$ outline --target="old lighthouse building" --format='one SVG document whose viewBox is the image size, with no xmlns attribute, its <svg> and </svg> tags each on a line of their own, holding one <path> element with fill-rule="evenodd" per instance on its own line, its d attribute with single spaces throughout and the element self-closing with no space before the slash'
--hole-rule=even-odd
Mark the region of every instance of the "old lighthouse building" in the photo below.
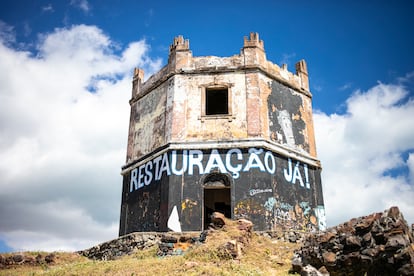
<svg viewBox="0 0 414 276">
<path fill-rule="evenodd" d="M 267 60 L 263 42 L 257 33 L 251 33 L 244 41 L 240 54 L 229 57 L 203 56 L 193 57 L 188 41 L 181 36 L 176 37 L 170 47 L 168 64 L 144 82 L 144 70 L 138 69 L 134 71 L 126 164 L 122 167 L 123 185 L 119 235 L 135 232 L 158 231 L 199 231 L 208 227 L 210 214 L 218 210 L 230 218 L 246 218 L 252 221 L 256 230 L 268 230 L 287 229 L 306 230 L 321 229 L 325 227 L 325 214 L 320 175 L 321 166 L 316 153 L 311 101 L 306 63 L 303 59 L 296 64 L 295 73 L 290 73 L 285 65 L 281 67 Z"/>
</svg>

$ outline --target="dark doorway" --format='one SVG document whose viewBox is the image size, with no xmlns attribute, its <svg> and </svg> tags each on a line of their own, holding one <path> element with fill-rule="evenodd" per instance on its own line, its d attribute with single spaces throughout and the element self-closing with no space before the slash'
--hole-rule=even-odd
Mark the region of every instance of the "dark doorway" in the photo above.
<svg viewBox="0 0 414 276">
<path fill-rule="evenodd" d="M 229 180 L 227 176 L 223 174 L 214 173 L 206 177 L 204 181 L 204 229 L 207 229 L 210 222 L 211 214 L 214 212 L 219 212 L 224 214 L 227 218 L 231 218 L 231 193 L 230 184 Z"/>
</svg>

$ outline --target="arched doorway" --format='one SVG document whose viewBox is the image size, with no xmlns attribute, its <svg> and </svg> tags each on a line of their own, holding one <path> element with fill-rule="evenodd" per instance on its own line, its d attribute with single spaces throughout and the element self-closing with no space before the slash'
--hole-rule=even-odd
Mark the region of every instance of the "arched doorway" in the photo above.
<svg viewBox="0 0 414 276">
<path fill-rule="evenodd" d="M 203 200 L 204 206 L 203 213 L 204 221 L 204 229 L 208 229 L 207 228 L 211 221 L 210 220 L 211 214 L 216 211 L 224 214 L 226 217 L 231 218 L 231 185 L 229 177 L 224 174 L 220 173 L 211 173 L 205 177 L 203 182 L 204 202 Z"/>
</svg>

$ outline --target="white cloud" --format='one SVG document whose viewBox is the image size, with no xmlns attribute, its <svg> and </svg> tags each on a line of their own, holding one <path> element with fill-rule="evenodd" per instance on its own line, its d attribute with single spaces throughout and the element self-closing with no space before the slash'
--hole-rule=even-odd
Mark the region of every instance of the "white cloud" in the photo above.
<svg viewBox="0 0 414 276">
<path fill-rule="evenodd" d="M 0 236 L 5 238 L 8 245 L 16 249 L 29 250 L 73 250 L 82 249 L 117 236 L 122 181 L 119 172 L 125 160 L 132 68 L 136 66 L 146 69 L 146 77 L 160 68 L 160 60 L 155 60 L 148 56 L 149 46 L 143 41 L 132 42 L 116 55 L 116 46 L 98 27 L 81 25 L 56 30 L 43 36 L 38 45 L 38 54 L 12 49 L 7 43 L 15 40 L 13 27 L 0 21 L 0 159 Z M 347 113 L 342 115 L 315 112 L 315 124 L 319 154 L 323 167 L 323 182 L 328 224 L 333 225 L 357 216 L 379 211 L 394 205 L 399 205 L 407 220 L 414 223 L 414 131 L 414 101 L 408 97 L 408 91 L 401 85 L 380 84 L 366 91 L 357 91 L 347 102 Z M 395 175 L 387 172 L 402 168 L 407 171 L 409 175 Z"/>
<path fill-rule="evenodd" d="M 80 9 L 86 13 L 88 13 L 89 12 L 91 8 L 89 2 L 86 0 L 71 0 L 70 4 Z"/>
<path fill-rule="evenodd" d="M 12 248 L 26 250 L 69 250 L 82 249 L 117 236 L 122 182 L 120 168 L 125 160 L 132 72 L 134 66 L 145 69 L 147 77 L 160 67 L 162 61 L 148 57 L 149 46 L 143 40 L 130 43 L 116 55 L 114 43 L 98 27 L 79 25 L 70 28 L 58 29 L 42 37 L 38 45 L 38 54 L 16 50 L 1 42 L 0 50 L 0 152 L 0 234 Z"/>
<path fill-rule="evenodd" d="M 11 43 L 15 42 L 16 38 L 14 27 L 1 20 L 0 21 L 0 43 L 7 45 L 8 45 Z"/>
<path fill-rule="evenodd" d="M 384 84 L 380 83 L 367 91 L 356 91 L 347 101 L 347 112 L 342 115 L 334 114 L 328 115 L 319 111 L 315 112 L 314 117 L 318 152 L 323 166 L 322 177 L 326 212 L 329 225 L 335 225 L 352 218 L 383 210 L 394 205 L 399 206 L 408 222 L 414 222 L 414 206 L 413 202 L 414 194 L 414 120 L 412 120 L 414 112 L 414 100 L 409 97 L 409 91 L 403 86 L 399 84 Z M 408 159 L 403 158 L 408 154 Z"/>
<path fill-rule="evenodd" d="M 352 83 L 348 82 L 349 83 L 346 83 L 338 88 L 339 91 L 344 91 L 350 89 L 352 87 Z"/>
<path fill-rule="evenodd" d="M 53 13 L 54 11 L 54 7 L 53 9 L 52 3 L 51 5 L 50 3 L 42 7 L 42 11 L 45 12 L 49 12 Z"/>
</svg>

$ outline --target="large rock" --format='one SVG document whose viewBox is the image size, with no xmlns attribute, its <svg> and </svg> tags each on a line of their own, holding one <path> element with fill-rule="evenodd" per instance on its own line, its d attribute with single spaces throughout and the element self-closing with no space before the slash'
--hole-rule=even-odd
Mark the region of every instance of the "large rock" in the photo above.
<svg viewBox="0 0 414 276">
<path fill-rule="evenodd" d="M 295 257 L 292 261 L 292 271 L 301 273 L 308 264 L 318 269 L 324 266 L 329 271 L 330 275 L 375 275 L 414 275 L 414 239 L 411 231 L 398 208 L 399 207 L 392 207 L 382 213 L 376 213 L 363 217 L 353 219 L 343 224 L 330 228 L 323 232 L 309 235 L 304 241 L 303 246 L 295 252 Z"/>
<path fill-rule="evenodd" d="M 242 255 L 245 249 L 249 244 L 251 240 L 253 232 L 253 224 L 251 221 L 244 219 L 232 220 L 225 217 L 222 213 L 214 212 L 211 217 L 212 222 L 208 229 L 201 233 L 199 241 L 208 245 L 213 250 L 217 250 L 219 256 L 224 258 L 239 259 Z"/>
<path fill-rule="evenodd" d="M 225 219 L 226 221 L 225 215 L 219 212 L 213 212 L 211 216 L 211 221 L 213 228 L 217 229 L 218 228 L 222 228 L 225 224 Z"/>
</svg>

